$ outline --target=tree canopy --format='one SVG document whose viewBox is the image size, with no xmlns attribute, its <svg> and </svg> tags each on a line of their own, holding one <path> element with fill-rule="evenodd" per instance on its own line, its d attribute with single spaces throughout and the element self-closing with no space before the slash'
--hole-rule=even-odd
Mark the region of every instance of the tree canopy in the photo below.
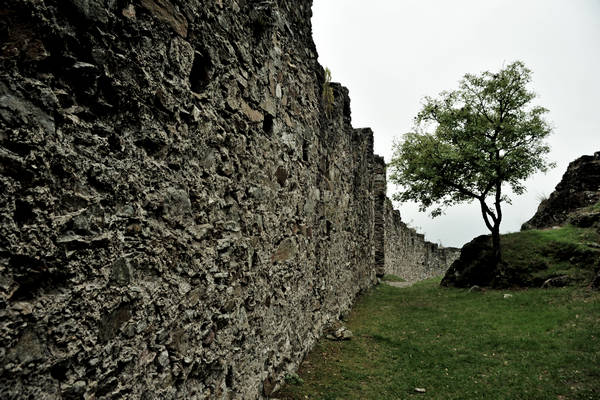
<svg viewBox="0 0 600 400">
<path fill-rule="evenodd" d="M 526 191 L 522 181 L 538 171 L 546 171 L 551 165 L 544 156 L 550 151 L 544 140 L 551 132 L 551 126 L 543 119 L 548 109 L 530 104 L 537 95 L 526 87 L 531 82 L 531 72 L 522 62 L 517 61 L 494 73 L 487 71 L 477 75 L 465 74 L 457 90 L 443 92 L 436 98 L 426 97 L 422 109 L 415 119 L 415 130 L 404 135 L 403 141 L 394 145 L 394 155 L 390 165 L 390 180 L 405 189 L 393 196 L 396 200 L 405 201 L 410 200 L 419 203 L 422 211 L 432 207 L 432 216 L 439 216 L 445 207 L 461 202 L 478 200 L 486 227 L 492 232 L 498 262 L 500 259 L 499 228 L 502 218 L 501 203 L 511 201 L 503 192 L 503 186 L 507 186 L 517 195 Z"/>
</svg>

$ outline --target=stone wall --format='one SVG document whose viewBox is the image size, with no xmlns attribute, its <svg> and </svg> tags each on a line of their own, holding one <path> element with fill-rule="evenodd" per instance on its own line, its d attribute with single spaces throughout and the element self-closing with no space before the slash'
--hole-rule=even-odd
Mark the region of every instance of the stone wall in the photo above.
<svg viewBox="0 0 600 400">
<path fill-rule="evenodd" d="M 374 161 L 373 177 L 374 183 L 373 191 L 374 205 L 374 233 L 375 237 L 374 246 L 374 259 L 377 276 L 382 277 L 385 273 L 385 238 L 386 234 L 385 213 L 385 204 L 387 199 L 386 194 L 386 166 L 383 158 L 379 156 L 375 156 Z"/>
<path fill-rule="evenodd" d="M 384 224 L 385 184 L 382 160 L 374 157 L 372 131 L 352 128 L 347 90 L 333 83 L 335 102 L 332 112 L 325 112 L 321 100 L 324 77 L 311 36 L 311 1 L 184 0 L 141 0 L 133 2 L 109 0 L 6 0 L 0 10 L 0 398 L 254 399 L 268 396 L 313 345 L 326 324 L 348 312 L 357 294 L 373 285 L 385 266 L 395 264 L 390 238 L 389 221 Z M 411 255 L 429 254 L 427 249 L 414 245 Z"/>
<path fill-rule="evenodd" d="M 0 86 L 1 227 L 0 398 L 227 398 L 250 399 L 269 394 L 288 369 L 293 369 L 319 336 L 325 324 L 348 311 L 357 294 L 376 282 L 373 265 L 372 132 L 352 129 L 347 91 L 335 84 L 335 109 L 327 116 L 320 101 L 324 75 L 310 35 L 311 1 L 187 1 L 141 0 L 137 2 L 91 0 L 49 1 L 9 0 L 0 9 L 2 79 Z"/>
<path fill-rule="evenodd" d="M 460 255 L 460 249 L 442 247 L 424 240 L 424 235 L 418 233 L 403 222 L 399 211 L 393 209 L 392 202 L 386 197 L 384 207 L 384 226 L 385 238 L 384 242 L 385 264 L 385 273 L 398 276 L 408 281 L 416 281 L 444 275 L 452 263 Z"/>
</svg>

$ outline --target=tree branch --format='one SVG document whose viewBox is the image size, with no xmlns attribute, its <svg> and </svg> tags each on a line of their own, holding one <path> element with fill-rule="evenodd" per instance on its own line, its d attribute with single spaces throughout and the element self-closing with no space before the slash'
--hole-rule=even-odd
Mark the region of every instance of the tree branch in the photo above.
<svg viewBox="0 0 600 400">
<path fill-rule="evenodd" d="M 489 117 L 485 111 L 485 106 L 483 100 L 480 96 L 480 93 L 477 92 L 467 84 L 465 86 L 469 92 L 473 94 L 479 101 L 479 105 L 477 105 L 477 111 L 487 119 L 490 123 L 494 124 L 494 121 Z"/>
<path fill-rule="evenodd" d="M 484 221 L 488 229 L 492 232 L 493 232 L 493 226 L 490 222 L 488 217 L 488 213 L 491 214 L 491 212 L 487 206 L 487 205 L 484 200 L 480 199 L 480 201 L 481 209 Z M 493 213 L 492 216 L 493 218 Z"/>
</svg>

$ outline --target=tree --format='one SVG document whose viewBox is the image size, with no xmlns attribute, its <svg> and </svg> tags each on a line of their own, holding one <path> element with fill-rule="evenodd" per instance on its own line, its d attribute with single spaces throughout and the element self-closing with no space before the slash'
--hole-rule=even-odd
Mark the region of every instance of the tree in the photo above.
<svg viewBox="0 0 600 400">
<path fill-rule="evenodd" d="M 491 233 L 495 264 L 492 268 L 500 268 L 502 261 L 500 237 L 500 226 L 502 219 L 502 202 L 511 202 L 503 191 L 507 185 L 516 195 L 524 193 L 523 181 L 536 172 L 544 171 L 553 166 L 544 156 L 549 152 L 549 147 L 543 141 L 551 132 L 551 126 L 543 119 L 548 109 L 530 105 L 536 94 L 525 87 L 531 80 L 531 72 L 522 62 L 516 61 L 497 73 L 485 72 L 479 75 L 466 74 L 460 82 L 458 90 L 440 93 L 439 98 L 426 97 L 422 109 L 415 119 L 415 131 L 404 135 L 404 141 L 394 144 L 394 154 L 391 164 L 391 181 L 404 187 L 404 191 L 394 195 L 395 200 L 405 201 L 410 200 L 420 203 L 421 212 L 432 206 L 432 217 L 440 215 L 444 207 L 463 202 L 478 201 L 485 224 Z"/>
</svg>

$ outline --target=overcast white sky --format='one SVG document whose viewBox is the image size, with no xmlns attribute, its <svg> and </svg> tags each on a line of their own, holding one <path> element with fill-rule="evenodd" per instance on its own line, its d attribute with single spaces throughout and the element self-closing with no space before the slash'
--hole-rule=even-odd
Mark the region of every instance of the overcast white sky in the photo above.
<svg viewBox="0 0 600 400">
<path fill-rule="evenodd" d="M 443 90 L 455 89 L 464 73 L 479 73 L 486 70 L 494 71 L 515 60 L 522 60 L 533 72 L 532 88 L 539 96 L 534 102 L 549 109 L 547 117 L 556 129 L 549 140 L 552 150 L 549 158 L 557 163 L 557 168 L 544 175 L 536 175 L 527 182 L 528 194 L 514 198 L 512 206 L 505 205 L 502 232 L 518 231 L 521 224 L 534 214 L 541 196 L 551 194 L 570 161 L 582 155 L 600 151 L 600 0 L 313 0 L 313 34 L 321 64 L 330 68 L 334 79 L 350 89 L 353 127 L 371 127 L 375 134 L 375 152 L 391 160 L 393 139 L 410 130 L 424 96 L 434 96 Z M 428 240 L 448 246 L 460 246 L 480 234 L 488 233 L 477 206 L 473 203 L 448 209 L 444 216 L 432 219 L 412 204 L 396 204 L 404 221 L 419 228 Z M 388 196 L 397 189 L 388 184 Z"/>
</svg>

